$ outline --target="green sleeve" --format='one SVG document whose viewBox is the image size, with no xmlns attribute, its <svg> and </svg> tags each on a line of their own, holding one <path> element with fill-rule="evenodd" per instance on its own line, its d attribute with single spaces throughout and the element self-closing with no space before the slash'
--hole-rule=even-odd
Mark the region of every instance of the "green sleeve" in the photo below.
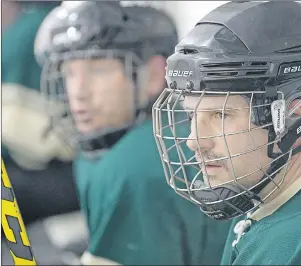
<svg viewBox="0 0 301 266">
<path fill-rule="evenodd" d="M 11 57 L 10 61 L 6 61 L 2 66 L 3 72 L 3 76 L 2 83 L 15 83 L 20 84 L 26 87 L 31 89 L 35 89 L 40 90 L 40 81 L 41 69 L 35 61 L 34 57 L 30 53 L 33 48 L 30 44 L 30 46 L 22 49 L 28 50 L 28 54 L 21 55 L 21 57 L 17 58 L 17 55 Z"/>
<path fill-rule="evenodd" d="M 114 187 L 105 187 L 106 194 L 101 193 L 95 178 L 89 185 L 88 194 L 88 221 L 90 233 L 90 239 L 89 252 L 95 256 L 102 257 L 115 261 L 124 265 L 131 265 L 144 263 L 150 265 L 176 264 L 187 265 L 219 265 L 229 226 L 225 223 L 214 221 L 203 214 L 196 206 L 179 196 L 166 184 L 164 179 L 157 182 L 149 178 L 140 178 L 141 182 L 131 183 L 131 180 L 138 180 L 116 170 L 108 179 L 115 180 Z M 104 187 L 101 191 L 104 192 Z"/>
<path fill-rule="evenodd" d="M 221 260 L 225 244 L 229 229 L 230 223 L 227 221 L 217 221 L 210 218 L 200 211 L 200 209 L 192 203 L 191 203 L 175 194 L 175 197 L 179 197 L 179 201 L 177 201 L 177 208 L 180 213 L 182 220 L 183 225 L 181 230 L 185 232 L 183 235 L 187 238 L 186 242 L 188 243 L 188 247 L 185 253 L 189 254 L 190 260 L 188 264 L 197 265 L 220 265 Z"/>
<path fill-rule="evenodd" d="M 143 263 L 152 264 L 163 264 L 184 261 L 179 243 L 184 236 L 180 227 L 181 221 L 177 218 L 171 201 L 169 205 L 172 211 L 168 211 L 166 207 L 167 202 L 161 187 L 154 184 L 145 185 L 139 184 L 130 184 L 124 180 L 131 180 L 131 178 L 121 173 L 117 173 L 118 177 L 111 175 L 110 178 L 115 179 L 114 187 L 106 187 L 107 195 L 100 194 L 96 184 L 90 184 L 88 192 L 88 214 L 90 238 L 89 252 L 95 256 L 107 258 L 125 265 L 130 265 Z M 152 197 L 156 197 L 155 202 Z"/>
<path fill-rule="evenodd" d="M 41 68 L 35 60 L 34 51 L 34 43 L 36 34 L 40 25 L 45 17 L 54 6 L 47 6 L 45 7 L 34 8 L 26 12 L 22 13 L 18 19 L 3 32 L 2 37 L 2 83 L 17 83 L 33 89 L 40 89 L 40 84 Z"/>
</svg>

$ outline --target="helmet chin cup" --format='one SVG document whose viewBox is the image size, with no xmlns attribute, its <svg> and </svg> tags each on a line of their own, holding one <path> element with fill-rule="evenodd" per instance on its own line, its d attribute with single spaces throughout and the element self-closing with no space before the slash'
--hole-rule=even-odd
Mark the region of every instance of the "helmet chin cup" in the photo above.
<svg viewBox="0 0 301 266">
<path fill-rule="evenodd" d="M 194 196 L 200 204 L 200 210 L 208 216 L 214 219 L 219 220 L 228 220 L 247 213 L 255 207 L 253 200 L 254 196 L 243 192 L 243 190 L 238 187 L 230 184 L 211 189 L 205 189 L 193 192 Z"/>
</svg>

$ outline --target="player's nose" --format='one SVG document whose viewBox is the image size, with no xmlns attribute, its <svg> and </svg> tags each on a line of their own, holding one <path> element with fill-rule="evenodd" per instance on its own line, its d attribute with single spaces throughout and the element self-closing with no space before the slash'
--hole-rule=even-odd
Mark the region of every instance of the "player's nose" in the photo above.
<svg viewBox="0 0 301 266">
<path fill-rule="evenodd" d="M 198 115 L 197 122 L 197 126 L 191 126 L 191 131 L 189 136 L 186 142 L 187 147 L 193 151 L 195 151 L 204 152 L 212 149 L 214 145 L 214 138 L 210 135 L 211 131 L 212 130 L 208 127 L 208 123 L 204 122 L 202 117 Z M 194 121 L 191 122 L 194 123 Z"/>
</svg>

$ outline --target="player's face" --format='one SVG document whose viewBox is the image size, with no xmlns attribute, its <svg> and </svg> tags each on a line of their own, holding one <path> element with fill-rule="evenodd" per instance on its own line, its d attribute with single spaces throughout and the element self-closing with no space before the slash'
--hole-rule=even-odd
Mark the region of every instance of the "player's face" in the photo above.
<svg viewBox="0 0 301 266">
<path fill-rule="evenodd" d="M 78 130 L 82 133 L 88 133 L 97 129 L 112 128 L 121 127 L 132 119 L 132 82 L 125 76 L 123 64 L 118 59 L 78 59 L 63 63 L 62 70 L 66 78 L 66 87 L 72 113 Z"/>
<path fill-rule="evenodd" d="M 200 164 L 204 177 L 205 183 L 209 183 L 213 186 L 232 180 L 236 178 L 239 183 L 249 188 L 257 183 L 263 175 L 262 169 L 266 171 L 269 167 L 264 167 L 272 160 L 267 157 L 267 147 L 265 146 L 268 142 L 268 134 L 266 129 L 258 129 L 256 125 L 249 123 L 249 105 L 243 97 L 239 96 L 230 96 L 225 107 L 224 118 L 224 128 L 222 123 L 223 119 L 222 110 L 225 103 L 225 97 L 204 97 L 198 106 L 199 97 L 190 96 L 185 98 L 184 107 L 192 110 L 198 105 L 196 114 L 192 114 L 190 140 L 187 141 L 187 145 L 191 150 L 195 152 L 196 159 Z M 218 161 L 206 163 L 205 161 L 224 158 Z M 202 164 L 201 153 L 205 162 L 205 165 Z M 232 108 L 240 108 L 238 111 Z M 249 130 L 249 127 L 256 130 Z M 218 111 L 212 109 L 222 109 Z"/>
</svg>

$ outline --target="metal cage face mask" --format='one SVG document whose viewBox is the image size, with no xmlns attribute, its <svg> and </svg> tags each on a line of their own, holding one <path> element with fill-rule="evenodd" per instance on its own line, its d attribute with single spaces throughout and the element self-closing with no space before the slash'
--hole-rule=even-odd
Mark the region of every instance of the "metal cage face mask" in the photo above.
<svg viewBox="0 0 301 266">
<path fill-rule="evenodd" d="M 212 218 L 219 220 L 231 219 L 247 213 L 256 209 L 274 193 L 284 181 L 288 165 L 292 155 L 292 149 L 284 153 L 280 151 L 278 144 L 279 138 L 285 134 L 285 120 L 287 115 L 284 97 L 282 93 L 278 91 L 278 100 L 270 101 L 265 98 L 265 91 L 232 92 L 218 91 L 191 91 L 167 88 L 161 95 L 153 106 L 154 133 L 168 183 L 178 194 L 199 206 L 203 212 Z M 260 193 L 268 183 L 270 187 L 268 191 Z"/>
<path fill-rule="evenodd" d="M 136 74 L 138 67 L 142 65 L 141 61 L 133 52 L 126 52 L 119 50 L 104 50 L 93 47 L 89 49 L 70 51 L 62 53 L 52 54 L 44 65 L 42 75 L 41 92 L 47 100 L 47 106 L 45 107 L 51 119 L 51 126 L 62 139 L 74 147 L 80 144 L 83 151 L 92 153 L 106 150 L 112 145 L 124 134 L 127 129 L 134 124 L 137 116 L 136 114 L 138 106 L 138 92 L 136 86 Z M 62 68 L 62 63 L 75 59 L 82 59 L 86 60 L 95 59 L 118 59 L 123 63 L 124 73 L 134 85 L 133 85 L 131 101 L 132 101 L 132 119 L 119 127 L 118 128 L 108 127 L 97 128 L 89 133 L 80 133 L 76 127 L 74 118 L 72 114 L 66 88 L 66 74 Z M 93 114 L 97 116 L 102 114 Z"/>
</svg>

